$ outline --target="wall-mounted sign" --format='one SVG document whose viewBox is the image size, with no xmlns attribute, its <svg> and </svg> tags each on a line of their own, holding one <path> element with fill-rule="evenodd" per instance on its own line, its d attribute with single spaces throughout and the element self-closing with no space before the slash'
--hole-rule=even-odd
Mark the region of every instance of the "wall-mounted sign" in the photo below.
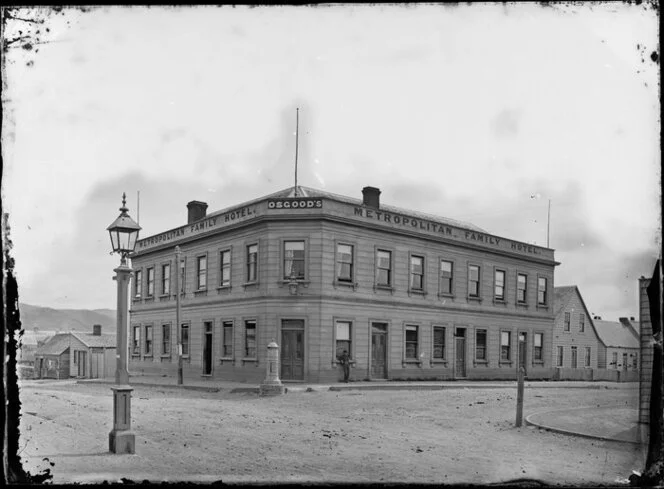
<svg viewBox="0 0 664 489">
<path fill-rule="evenodd" d="M 268 209 L 319 209 L 323 207 L 323 203 L 322 199 L 316 198 L 283 198 L 281 199 L 272 199 L 268 200 Z"/>
</svg>

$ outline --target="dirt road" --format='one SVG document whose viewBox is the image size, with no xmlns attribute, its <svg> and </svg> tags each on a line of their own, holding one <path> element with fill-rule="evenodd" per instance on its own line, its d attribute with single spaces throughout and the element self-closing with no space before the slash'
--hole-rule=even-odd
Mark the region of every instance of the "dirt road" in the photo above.
<svg viewBox="0 0 664 489">
<path fill-rule="evenodd" d="M 132 426 L 136 434 L 136 455 L 116 455 L 108 453 L 108 434 L 112 427 L 112 395 L 108 386 L 54 383 L 46 385 L 25 385 L 21 391 L 22 409 L 20 450 L 25 469 L 34 475 L 50 468 L 54 483 L 116 481 L 123 477 L 136 481 L 184 480 L 237 482 L 250 481 L 310 481 L 488 483 L 527 478 L 554 484 L 610 484 L 623 483 L 633 470 L 642 470 L 642 452 L 634 445 L 566 436 L 530 427 L 514 428 L 516 393 L 509 389 L 472 389 L 429 391 L 398 391 L 298 392 L 275 398 L 260 398 L 253 394 L 208 393 L 137 385 L 132 400 Z M 636 410 L 636 399 L 632 390 L 541 389 L 527 390 L 523 414 L 550 409 L 597 405 Z"/>
</svg>

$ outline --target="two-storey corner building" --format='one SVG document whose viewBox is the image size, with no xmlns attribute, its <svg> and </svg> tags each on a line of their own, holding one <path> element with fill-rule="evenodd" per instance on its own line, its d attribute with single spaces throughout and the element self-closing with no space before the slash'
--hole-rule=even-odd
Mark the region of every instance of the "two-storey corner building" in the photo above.
<svg viewBox="0 0 664 489">
<path fill-rule="evenodd" d="M 600 349 L 601 344 L 594 325 L 592 317 L 588 310 L 577 286 L 563 286 L 554 288 L 554 310 L 555 318 L 553 332 L 552 362 L 555 368 L 555 380 L 593 380 L 597 373 Z"/>
<path fill-rule="evenodd" d="M 346 349 L 352 357 L 351 379 L 513 379 L 521 363 L 530 378 L 550 378 L 552 374 L 553 287 L 555 262 L 553 250 L 492 235 L 473 225 L 380 204 L 378 188 L 366 187 L 360 200 L 304 187 L 295 187 L 207 215 L 205 203 L 189 203 L 189 223 L 139 241 L 131 262 L 134 269 L 130 329 L 130 370 L 134 373 L 177 374 L 177 334 L 182 340 L 185 378 L 203 376 L 259 383 L 265 376 L 266 346 L 274 339 L 280 346 L 281 378 L 286 381 L 335 382 L 343 376 L 336 358 Z M 175 273 L 182 277 L 180 329 L 176 323 Z M 175 245 L 181 247 L 181 264 L 175 263 Z"/>
</svg>

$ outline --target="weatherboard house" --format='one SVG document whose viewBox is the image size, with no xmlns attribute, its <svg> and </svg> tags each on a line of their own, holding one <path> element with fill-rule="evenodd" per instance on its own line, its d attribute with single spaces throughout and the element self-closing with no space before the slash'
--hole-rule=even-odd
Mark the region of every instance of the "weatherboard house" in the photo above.
<svg viewBox="0 0 664 489">
<path fill-rule="evenodd" d="M 66 379 L 71 377 L 82 378 L 110 378 L 114 376 L 116 364 L 116 348 L 117 340 L 115 334 L 102 334 L 100 325 L 94 325 L 92 333 L 73 332 L 57 333 L 36 349 L 35 355 L 34 378 Z"/>
<path fill-rule="evenodd" d="M 338 358 L 346 349 L 352 358 L 351 379 L 515 379 L 519 365 L 525 368 L 529 378 L 549 378 L 553 375 L 552 356 L 554 250 L 489 234 L 472 224 L 381 204 L 379 188 L 364 187 L 362 200 L 297 186 L 207 215 L 207 204 L 196 201 L 188 202 L 188 224 L 139 240 L 131 257 L 134 274 L 131 290 L 129 345 L 130 372 L 176 376 L 180 342 L 185 379 L 215 378 L 259 383 L 265 376 L 267 345 L 274 340 L 279 346 L 281 380 L 288 381 L 333 382 L 343 377 Z M 176 272 L 180 286 L 180 325 L 176 324 Z M 175 245 L 181 247 L 180 263 L 176 264 Z"/>
</svg>

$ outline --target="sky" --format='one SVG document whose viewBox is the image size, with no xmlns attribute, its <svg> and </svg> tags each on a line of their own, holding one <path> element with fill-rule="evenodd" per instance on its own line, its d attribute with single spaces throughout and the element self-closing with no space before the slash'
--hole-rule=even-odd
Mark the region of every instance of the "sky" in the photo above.
<svg viewBox="0 0 664 489">
<path fill-rule="evenodd" d="M 32 49 L 24 49 L 26 41 L 11 43 L 3 63 L 2 197 L 21 302 L 56 308 L 115 308 L 117 291 L 113 276 L 120 259 L 112 253 L 106 227 L 118 216 L 124 191 L 131 216 L 141 224 L 143 238 L 187 223 L 187 201 L 205 201 L 212 212 L 290 187 L 294 180 L 296 107 L 299 111 L 298 184 L 360 199 L 363 186 L 379 186 L 383 203 L 473 223 L 494 235 L 546 246 L 547 234 L 557 262 L 554 285 L 577 285 L 591 313 L 609 320 L 638 315 L 638 277 L 651 275 L 661 248 L 661 180 L 658 18 L 650 4 L 588 3 L 577 5 L 495 4 L 390 6 L 338 5 L 326 7 L 124 7 L 19 9 L 15 17 L 44 20 L 43 25 L 12 19 L 5 25 L 5 40 L 32 32 Z"/>
</svg>

